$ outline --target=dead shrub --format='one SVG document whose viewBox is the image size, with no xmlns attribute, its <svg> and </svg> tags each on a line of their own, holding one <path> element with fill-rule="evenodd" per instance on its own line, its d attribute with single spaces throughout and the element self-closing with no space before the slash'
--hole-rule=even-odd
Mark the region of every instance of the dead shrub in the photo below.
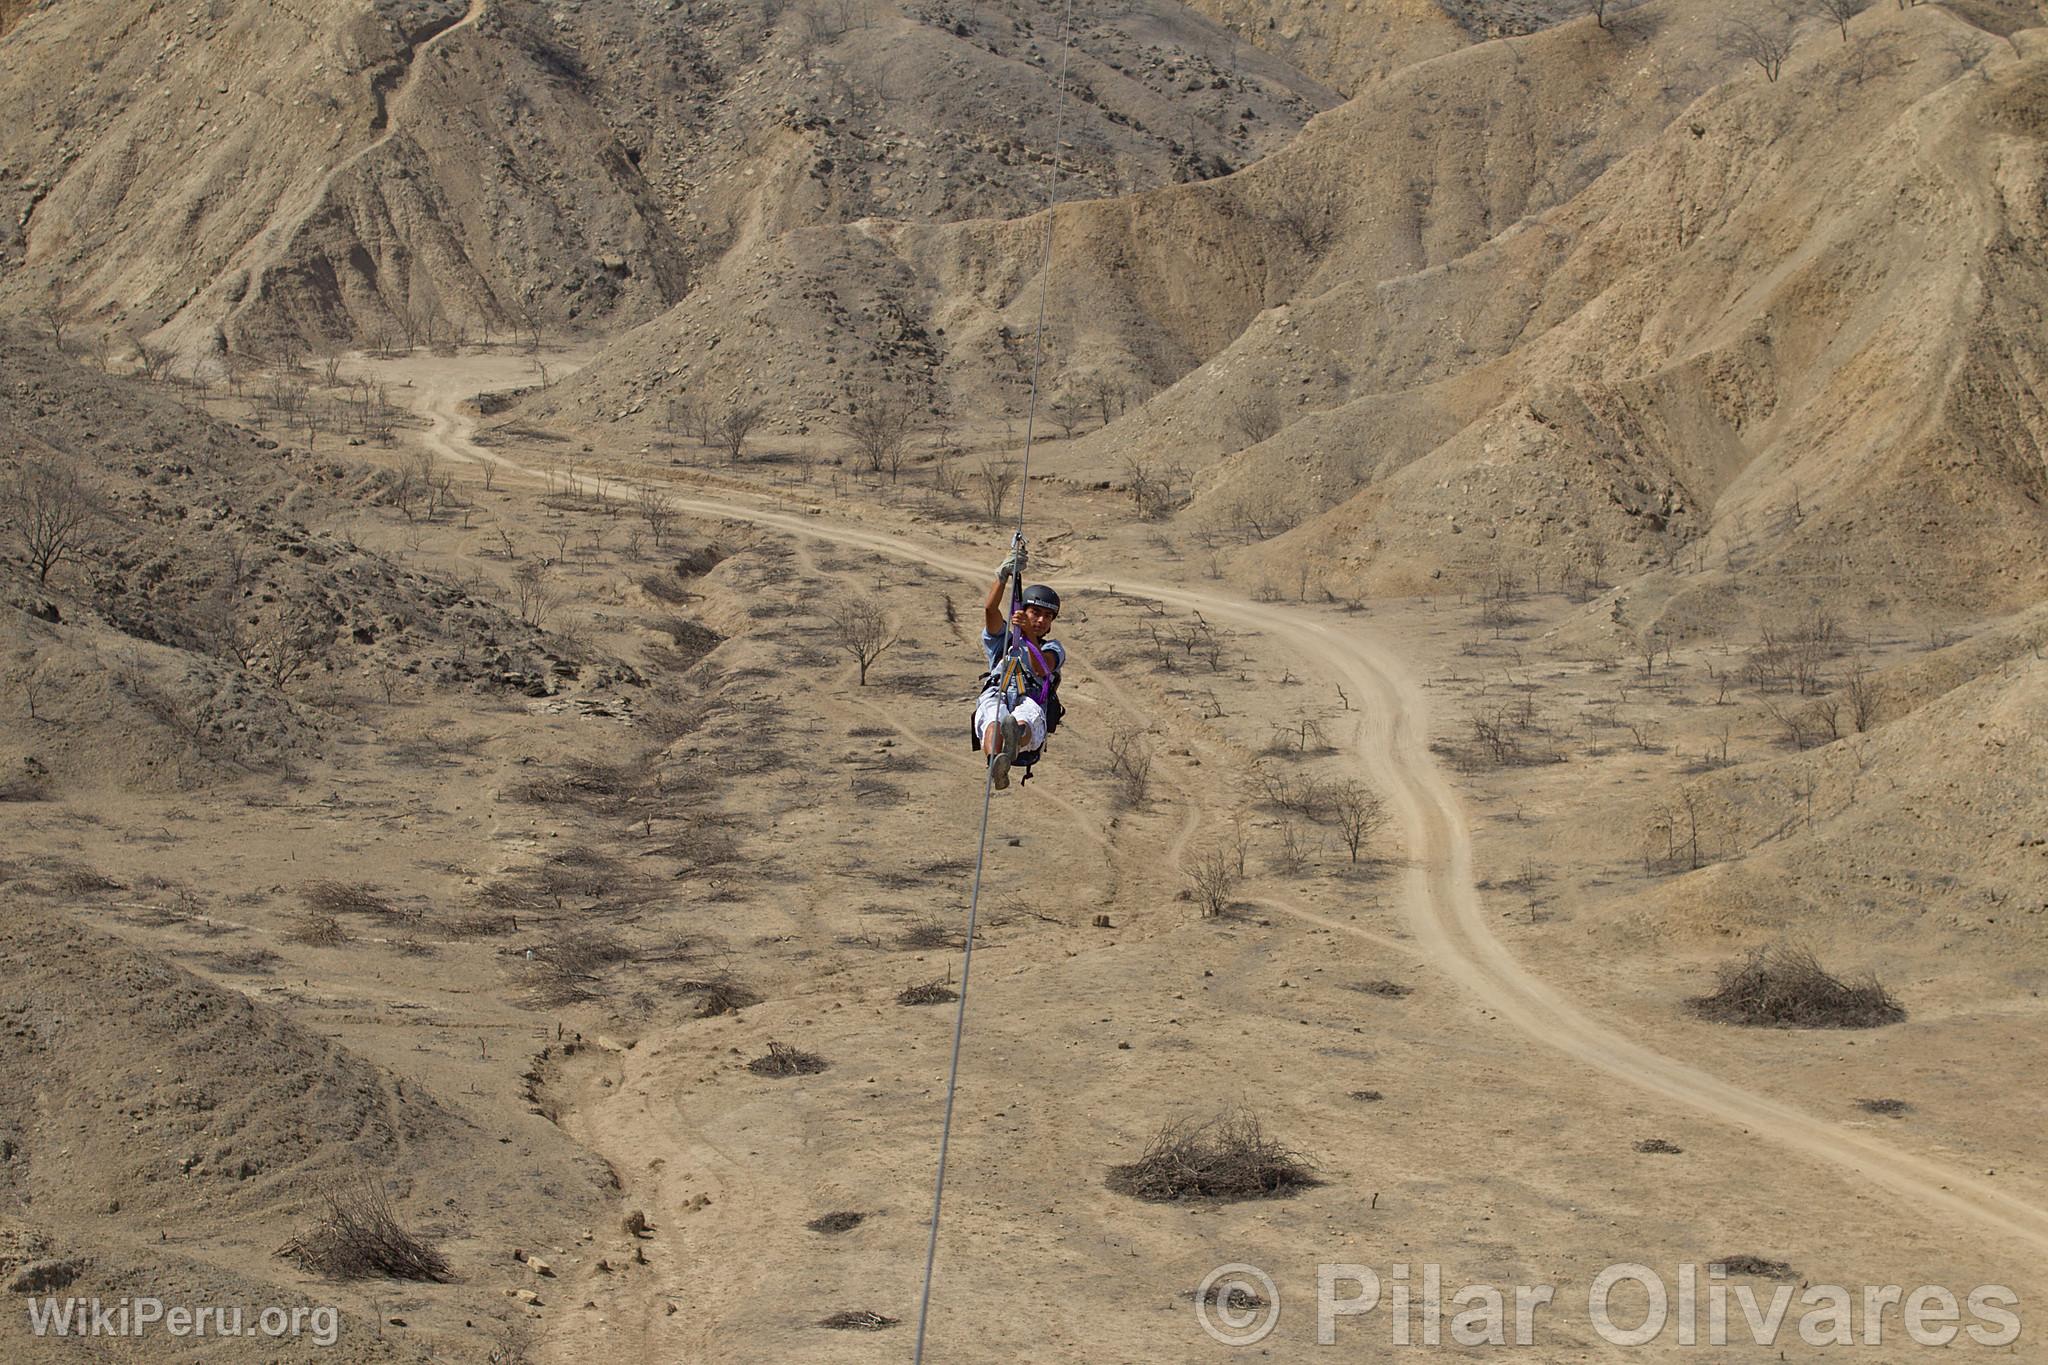
<svg viewBox="0 0 2048 1365">
<path fill-rule="evenodd" d="M 941 979 L 908 986 L 896 996 L 897 1004 L 907 1006 L 940 1004 L 955 1001 L 960 997 L 947 981 Z"/>
<path fill-rule="evenodd" d="M 1749 1254 L 1743 1254 L 1729 1257 L 1717 1258 L 1709 1262 L 1709 1269 L 1720 1268 L 1727 1274 L 1750 1276 L 1775 1280 L 1789 1280 L 1797 1278 L 1795 1270 L 1786 1262 Z"/>
<path fill-rule="evenodd" d="M 1108 732 L 1106 749 L 1116 805 L 1120 809 L 1134 809 L 1142 806 L 1147 798 L 1154 753 L 1152 746 L 1145 739 L 1142 727 L 1133 722 L 1114 722 Z"/>
<path fill-rule="evenodd" d="M 581 764 L 566 772 L 545 774 L 514 786 L 506 793 L 510 799 L 524 803 L 548 805 L 567 803 L 599 808 L 612 806 L 631 784 L 623 770 L 609 765 Z"/>
<path fill-rule="evenodd" d="M 1152 1139 L 1137 1161 L 1112 1168 L 1106 1184 L 1112 1191 L 1154 1203 L 1195 1199 L 1230 1200 L 1279 1197 L 1319 1183 L 1307 1158 L 1267 1135 L 1257 1117 L 1246 1110 L 1236 1108 L 1201 1122 L 1185 1116 L 1168 1121 Z"/>
<path fill-rule="evenodd" d="M 1864 1112 L 1880 1116 L 1899 1117 L 1912 1112 L 1913 1106 L 1908 1102 L 1894 1098 L 1867 1098 L 1856 1100 L 1857 1107 Z"/>
<path fill-rule="evenodd" d="M 72 868 L 57 874 L 54 884 L 57 890 L 71 897 L 81 897 L 121 888 L 119 883 L 89 868 Z"/>
<path fill-rule="evenodd" d="M 963 947 L 962 935 L 938 920 L 926 919 L 913 925 L 898 936 L 898 945 L 905 949 L 928 950 Z"/>
<path fill-rule="evenodd" d="M 675 606 L 685 604 L 700 595 L 689 590 L 681 581 L 669 574 L 656 572 L 648 574 L 640 580 L 639 585 L 650 597 L 667 605 Z"/>
<path fill-rule="evenodd" d="M 533 964 L 539 989 L 547 999 L 559 1003 L 590 999 L 595 995 L 593 984 L 606 969 L 633 956 L 632 949 L 617 935 L 605 929 L 573 929 L 559 932 L 534 948 Z"/>
<path fill-rule="evenodd" d="M 821 1320 L 820 1326 L 837 1330 L 857 1330 L 878 1331 L 897 1324 L 900 1320 L 867 1310 L 844 1310 Z"/>
<path fill-rule="evenodd" d="M 307 912 L 296 919 L 286 933 L 288 941 L 313 946 L 338 946 L 347 942 L 349 936 L 340 921 L 333 916 L 314 912 Z"/>
<path fill-rule="evenodd" d="M 1234 895 L 1241 877 L 1240 869 L 1229 851 L 1216 847 L 1196 856 L 1183 866 L 1182 870 L 1189 883 L 1193 897 L 1201 905 L 1204 917 L 1221 917 L 1232 908 Z"/>
<path fill-rule="evenodd" d="M 317 1223 L 282 1246 L 276 1255 L 294 1261 L 307 1271 L 337 1279 L 386 1278 L 444 1283 L 452 1278 L 447 1262 L 433 1245 L 401 1226 L 380 1183 L 367 1177 L 359 1182 L 326 1195 L 327 1212 Z"/>
<path fill-rule="evenodd" d="M 1846 982 L 1825 971 L 1811 952 L 1786 946 L 1755 949 L 1743 959 L 1720 968 L 1715 992 L 1688 1001 L 1695 1014 L 1712 1021 L 1762 1027 L 1797 1028 L 1871 1028 L 1899 1022 L 1907 1016 L 1904 1009 L 1873 975 L 1856 982 Z"/>
<path fill-rule="evenodd" d="M 762 996 L 732 977 L 726 976 L 704 981 L 684 982 L 682 989 L 699 995 L 697 1014 L 698 1018 L 709 1018 L 735 1012 L 761 1002 Z"/>
<path fill-rule="evenodd" d="M 301 897 L 308 910 L 332 916 L 355 914 L 389 917 L 396 915 L 396 906 L 377 893 L 375 885 L 364 883 L 351 884 L 328 880 L 309 882 L 301 888 Z"/>
<path fill-rule="evenodd" d="M 1387 979 L 1376 979 L 1367 981 L 1347 984 L 1347 989 L 1384 998 L 1399 999 L 1412 994 L 1413 988 Z"/>
<path fill-rule="evenodd" d="M 805 1223 L 808 1229 L 815 1232 L 827 1234 L 835 1234 L 851 1230 L 865 1220 L 865 1215 L 857 1211 L 835 1211 L 815 1218 Z"/>
<path fill-rule="evenodd" d="M 496 913 L 485 910 L 475 910 L 456 916 L 447 923 L 447 930 L 450 936 L 456 938 L 468 938 L 497 936 L 517 931 L 517 919 L 515 915 Z"/>
<path fill-rule="evenodd" d="M 1683 1149 L 1667 1140 L 1660 1138 L 1651 1138 L 1636 1142 L 1632 1150 L 1644 1154 L 1681 1154 Z"/>
<path fill-rule="evenodd" d="M 4 778 L 0 778 L 0 802 L 41 802 L 48 798 L 49 787 L 45 778 L 35 773 Z"/>
<path fill-rule="evenodd" d="M 748 1063 L 748 1069 L 759 1076 L 784 1077 L 819 1073 L 828 1067 L 828 1063 L 820 1056 L 780 1042 L 772 1041 L 768 1044 L 768 1052 Z"/>
</svg>

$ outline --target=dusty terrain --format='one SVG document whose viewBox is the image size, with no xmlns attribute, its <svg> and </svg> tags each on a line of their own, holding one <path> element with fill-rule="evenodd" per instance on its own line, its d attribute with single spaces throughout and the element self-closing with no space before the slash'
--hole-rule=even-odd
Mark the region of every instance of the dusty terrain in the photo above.
<svg viewBox="0 0 2048 1365">
<path fill-rule="evenodd" d="M 1317 1265 L 1439 1266 L 1445 1285 L 1556 1286 L 1526 1346 L 1462 1345 L 1417 1301 L 1413 1350 L 1534 1360 L 1920 1358 L 1894 1306 L 1871 1339 L 1862 1286 L 2010 1287 L 2023 1336 L 1951 1350 L 2029 1359 L 2048 1243 L 2041 988 L 2048 983 L 2048 467 L 2040 399 L 2046 32 L 2020 4 L 1920 5 L 1801 20 L 1768 76 L 1715 9 L 1669 0 L 1587 16 L 1553 7 L 1128 5 L 1084 12 L 1061 124 L 1056 7 L 450 3 L 139 8 L 60 0 L 0 16 L 0 302 L 0 687 L 0 1357 L 528 1361 L 904 1359 L 912 1350 L 979 834 L 988 831 L 927 1347 L 931 1358 L 1152 1362 L 1218 1356 L 1195 1300 L 1217 1266 L 1262 1267 L 1280 1317 L 1249 1350 L 1288 1360 L 1404 1352 L 1391 1298 L 1317 1345 Z M 1068 718 L 1032 782 L 991 796 L 965 733 L 981 599 L 1021 499 L 1039 577 L 1062 591 Z M 1251 1112 L 1316 1178 L 1284 1198 L 1141 1203 L 1110 1179 L 1173 1121 Z M 1690 1007 L 1745 952 L 1780 946 L 1887 987 L 1902 1018 L 1871 1028 L 1737 1028 Z M 39 1339 L 26 1305 L 39 1294 L 337 1310 L 336 1339 Z M 1729 1345 L 1615 1347 L 1588 1313 L 1588 1286 L 1616 1263 L 1730 1264 Z M 305 1252 L 364 1189 L 446 1267 L 439 1279 L 347 1274 Z M 1743 1304 L 1849 1286 L 1855 1348 L 1750 1327 Z M 1349 846 L 1342 792 L 1384 817 Z M 76 516 L 39 556 L 31 510 Z M 902 418 L 863 455 L 861 413 Z"/>
</svg>

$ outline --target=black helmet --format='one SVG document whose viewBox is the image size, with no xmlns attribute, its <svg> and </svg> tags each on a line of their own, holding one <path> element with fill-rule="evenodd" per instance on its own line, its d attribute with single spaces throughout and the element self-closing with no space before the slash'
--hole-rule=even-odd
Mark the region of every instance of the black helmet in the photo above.
<svg viewBox="0 0 2048 1365">
<path fill-rule="evenodd" d="M 1059 613 L 1061 604 L 1059 596 L 1052 587 L 1042 584 L 1037 584 L 1026 587 L 1020 600 L 1023 606 L 1038 606 L 1048 609 L 1055 617 Z"/>
</svg>

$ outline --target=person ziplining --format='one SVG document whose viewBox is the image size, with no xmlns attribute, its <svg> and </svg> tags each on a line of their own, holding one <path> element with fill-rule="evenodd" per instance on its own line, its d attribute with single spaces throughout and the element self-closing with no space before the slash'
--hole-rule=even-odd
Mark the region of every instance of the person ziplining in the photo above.
<svg viewBox="0 0 2048 1365">
<path fill-rule="evenodd" d="M 1060 611 L 1059 593 L 1045 583 L 1022 586 L 1029 553 L 1020 534 L 1003 562 L 985 599 L 982 644 L 987 663 L 975 709 L 972 734 L 989 767 L 989 781 L 994 789 L 1008 788 L 1012 766 L 1022 766 L 1027 783 L 1049 735 L 1058 727 L 1063 709 L 1057 695 L 1066 653 L 1063 645 L 1048 634 Z M 1020 585 L 1007 623 L 1002 614 L 1002 598 L 1007 585 Z"/>
</svg>

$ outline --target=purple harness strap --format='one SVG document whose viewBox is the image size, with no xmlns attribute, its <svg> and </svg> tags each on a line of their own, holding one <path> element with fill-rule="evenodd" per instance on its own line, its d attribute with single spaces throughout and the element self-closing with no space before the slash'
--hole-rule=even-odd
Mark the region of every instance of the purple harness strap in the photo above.
<svg viewBox="0 0 2048 1365">
<path fill-rule="evenodd" d="M 1028 638 L 1018 631 L 1017 639 L 1023 646 L 1037 681 L 1037 688 L 1033 699 L 1045 706 L 1050 696 L 1051 678 L 1054 670 L 1044 653 Z"/>
</svg>

